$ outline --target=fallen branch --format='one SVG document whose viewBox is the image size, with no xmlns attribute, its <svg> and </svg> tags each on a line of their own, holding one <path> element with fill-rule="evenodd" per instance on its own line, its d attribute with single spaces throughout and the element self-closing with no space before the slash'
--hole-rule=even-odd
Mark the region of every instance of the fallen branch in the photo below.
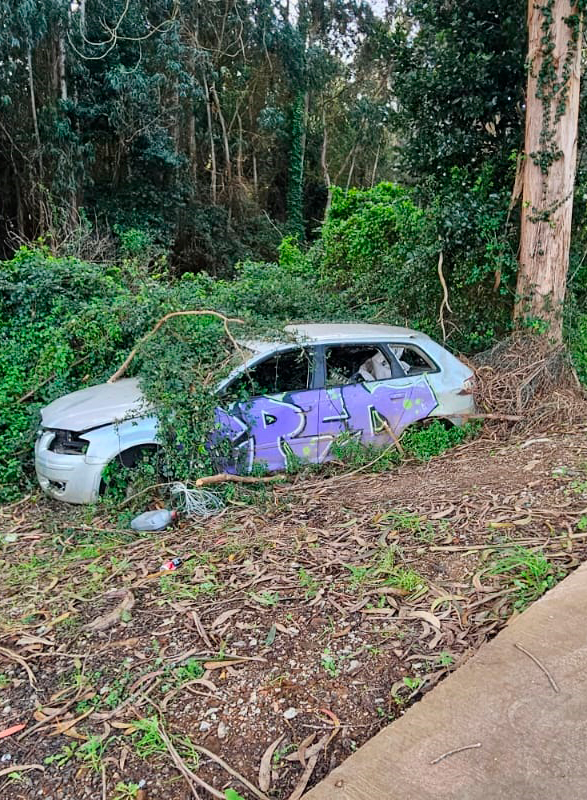
<svg viewBox="0 0 587 800">
<path fill-rule="evenodd" d="M 514 646 L 526 655 L 541 669 L 548 679 L 555 693 L 558 693 L 560 690 L 554 679 L 550 673 L 544 665 L 531 653 L 518 643 L 515 643 Z"/>
<path fill-rule="evenodd" d="M 523 421 L 525 417 L 524 416 L 516 415 L 493 413 L 483 413 L 481 414 L 466 414 L 458 415 L 459 419 L 487 419 L 509 421 Z"/>
<path fill-rule="evenodd" d="M 444 759 L 453 755 L 467 750 L 479 748 L 482 746 L 480 742 L 460 747 L 449 751 L 443 754 L 430 762 L 431 765 L 435 765 Z"/>
<path fill-rule="evenodd" d="M 228 772 L 233 777 L 245 786 L 259 800 L 269 800 L 266 794 L 260 790 L 243 776 L 235 770 L 220 757 L 211 751 L 204 747 L 199 745 L 194 745 L 195 750 L 211 759 Z"/>
<path fill-rule="evenodd" d="M 237 475 L 224 472 L 215 475 L 202 477 L 195 481 L 195 486 L 199 488 L 210 485 L 227 482 L 250 484 L 266 483 L 285 480 L 285 475 L 278 475 L 262 477 L 244 476 Z"/>
<path fill-rule="evenodd" d="M 139 348 L 143 345 L 170 319 L 181 316 L 205 316 L 203 315 L 215 316 L 223 321 L 226 334 L 237 351 L 242 352 L 239 345 L 230 332 L 228 326 L 229 323 L 235 323 L 244 324 L 243 320 L 236 318 L 229 318 L 218 312 L 211 310 L 187 310 L 181 311 L 171 312 L 162 317 L 148 333 L 141 338 L 137 344 L 131 351 L 119 369 L 108 379 L 107 383 L 114 383 L 125 373 L 136 354 Z"/>
<path fill-rule="evenodd" d="M 392 440 L 401 457 L 405 457 L 405 451 L 403 447 L 400 442 L 399 438 L 397 436 L 393 431 L 387 422 L 388 421 L 384 421 L 383 426 L 386 431 Z"/>
</svg>

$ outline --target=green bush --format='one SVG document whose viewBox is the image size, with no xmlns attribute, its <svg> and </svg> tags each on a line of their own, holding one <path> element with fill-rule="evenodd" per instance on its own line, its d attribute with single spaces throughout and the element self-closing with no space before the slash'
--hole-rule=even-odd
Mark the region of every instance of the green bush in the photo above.
<svg viewBox="0 0 587 800">
<path fill-rule="evenodd" d="M 579 377 L 583 384 L 587 386 L 587 314 L 580 314 L 576 319 L 574 324 L 569 333 L 569 341 L 573 363 Z"/>
<path fill-rule="evenodd" d="M 404 434 L 401 441 L 406 454 L 414 457 L 422 461 L 428 461 L 432 458 L 441 454 L 447 450 L 475 436 L 481 427 L 479 422 L 466 423 L 461 427 L 453 426 L 448 427 L 445 423 L 439 420 L 435 420 L 428 425 L 420 427 L 414 426 L 407 429 Z"/>
<path fill-rule="evenodd" d="M 39 417 L 38 411 L 40 406 L 89 382 L 100 382 L 111 373 L 112 367 L 134 341 L 141 327 L 120 269 L 86 264 L 71 258 L 55 259 L 44 249 L 21 248 L 11 261 L 0 266 L 0 409 L 0 500 L 7 501 L 28 485 L 31 472 L 31 448 Z"/>
</svg>

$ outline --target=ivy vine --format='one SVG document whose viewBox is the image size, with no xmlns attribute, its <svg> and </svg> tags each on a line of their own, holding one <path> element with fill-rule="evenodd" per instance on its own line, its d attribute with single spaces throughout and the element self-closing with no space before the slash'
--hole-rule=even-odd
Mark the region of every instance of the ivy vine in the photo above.
<svg viewBox="0 0 587 800">
<path fill-rule="evenodd" d="M 535 4 L 533 8 L 542 14 L 540 46 L 541 65 L 537 75 L 536 98 L 540 100 L 542 107 L 542 125 L 539 138 L 540 149 L 529 154 L 534 164 L 540 169 L 542 176 L 542 202 L 546 202 L 548 188 L 546 179 L 553 164 L 563 157 L 563 152 L 556 144 L 556 135 L 557 125 L 566 112 L 572 67 L 579 44 L 581 28 L 581 17 L 587 0 L 582 0 L 571 5 L 576 11 L 563 19 L 571 32 L 569 43 L 564 58 L 559 78 L 554 54 L 555 46 L 553 30 L 554 16 L 553 12 L 555 0 L 547 0 L 543 5 Z M 532 222 L 548 221 L 552 215 L 568 198 L 568 196 L 542 209 L 532 208 L 532 214 L 529 218 Z"/>
</svg>

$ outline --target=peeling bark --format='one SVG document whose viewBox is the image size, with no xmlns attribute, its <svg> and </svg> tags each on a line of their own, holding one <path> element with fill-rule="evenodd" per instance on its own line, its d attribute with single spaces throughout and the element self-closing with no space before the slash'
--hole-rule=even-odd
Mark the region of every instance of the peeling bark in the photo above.
<svg viewBox="0 0 587 800">
<path fill-rule="evenodd" d="M 568 268 L 576 159 L 580 79 L 581 27 L 572 60 L 566 59 L 567 52 L 573 52 L 572 29 L 568 22 L 569 14 L 577 13 L 576 3 L 569 4 L 568 0 L 554 0 L 552 30 L 553 40 L 552 67 L 556 72 L 556 81 L 564 83 L 563 71 L 566 64 L 569 71 L 566 98 L 556 91 L 546 106 L 537 93 L 546 91 L 539 79 L 540 70 L 549 55 L 546 50 L 543 26 L 544 15 L 542 6 L 528 0 L 529 59 L 531 67 L 528 71 L 520 250 L 516 305 L 514 315 L 517 320 L 541 320 L 548 323 L 548 334 L 556 341 L 562 340 L 562 312 Z M 558 154 L 550 164 L 539 164 L 539 156 L 545 152 L 544 130 L 553 131 L 552 150 Z"/>
</svg>

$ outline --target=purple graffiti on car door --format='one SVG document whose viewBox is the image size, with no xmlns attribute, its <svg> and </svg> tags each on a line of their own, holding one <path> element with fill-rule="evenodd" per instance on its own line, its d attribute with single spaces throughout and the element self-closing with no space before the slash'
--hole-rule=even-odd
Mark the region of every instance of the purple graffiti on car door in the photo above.
<svg viewBox="0 0 587 800">
<path fill-rule="evenodd" d="M 358 384 L 253 398 L 246 402 L 232 404 L 227 411 L 216 409 L 216 432 L 210 441 L 215 445 L 222 437 L 230 446 L 234 458 L 222 460 L 223 468 L 232 471 L 249 471 L 256 460 L 265 463 L 270 471 L 284 469 L 292 456 L 314 463 L 327 460 L 332 441 L 343 432 L 355 433 L 364 443 L 387 444 L 390 440 L 389 429 L 397 436 L 409 425 L 428 416 L 437 405 L 437 399 L 424 375 L 417 381 L 403 386 L 392 380 Z"/>
</svg>

